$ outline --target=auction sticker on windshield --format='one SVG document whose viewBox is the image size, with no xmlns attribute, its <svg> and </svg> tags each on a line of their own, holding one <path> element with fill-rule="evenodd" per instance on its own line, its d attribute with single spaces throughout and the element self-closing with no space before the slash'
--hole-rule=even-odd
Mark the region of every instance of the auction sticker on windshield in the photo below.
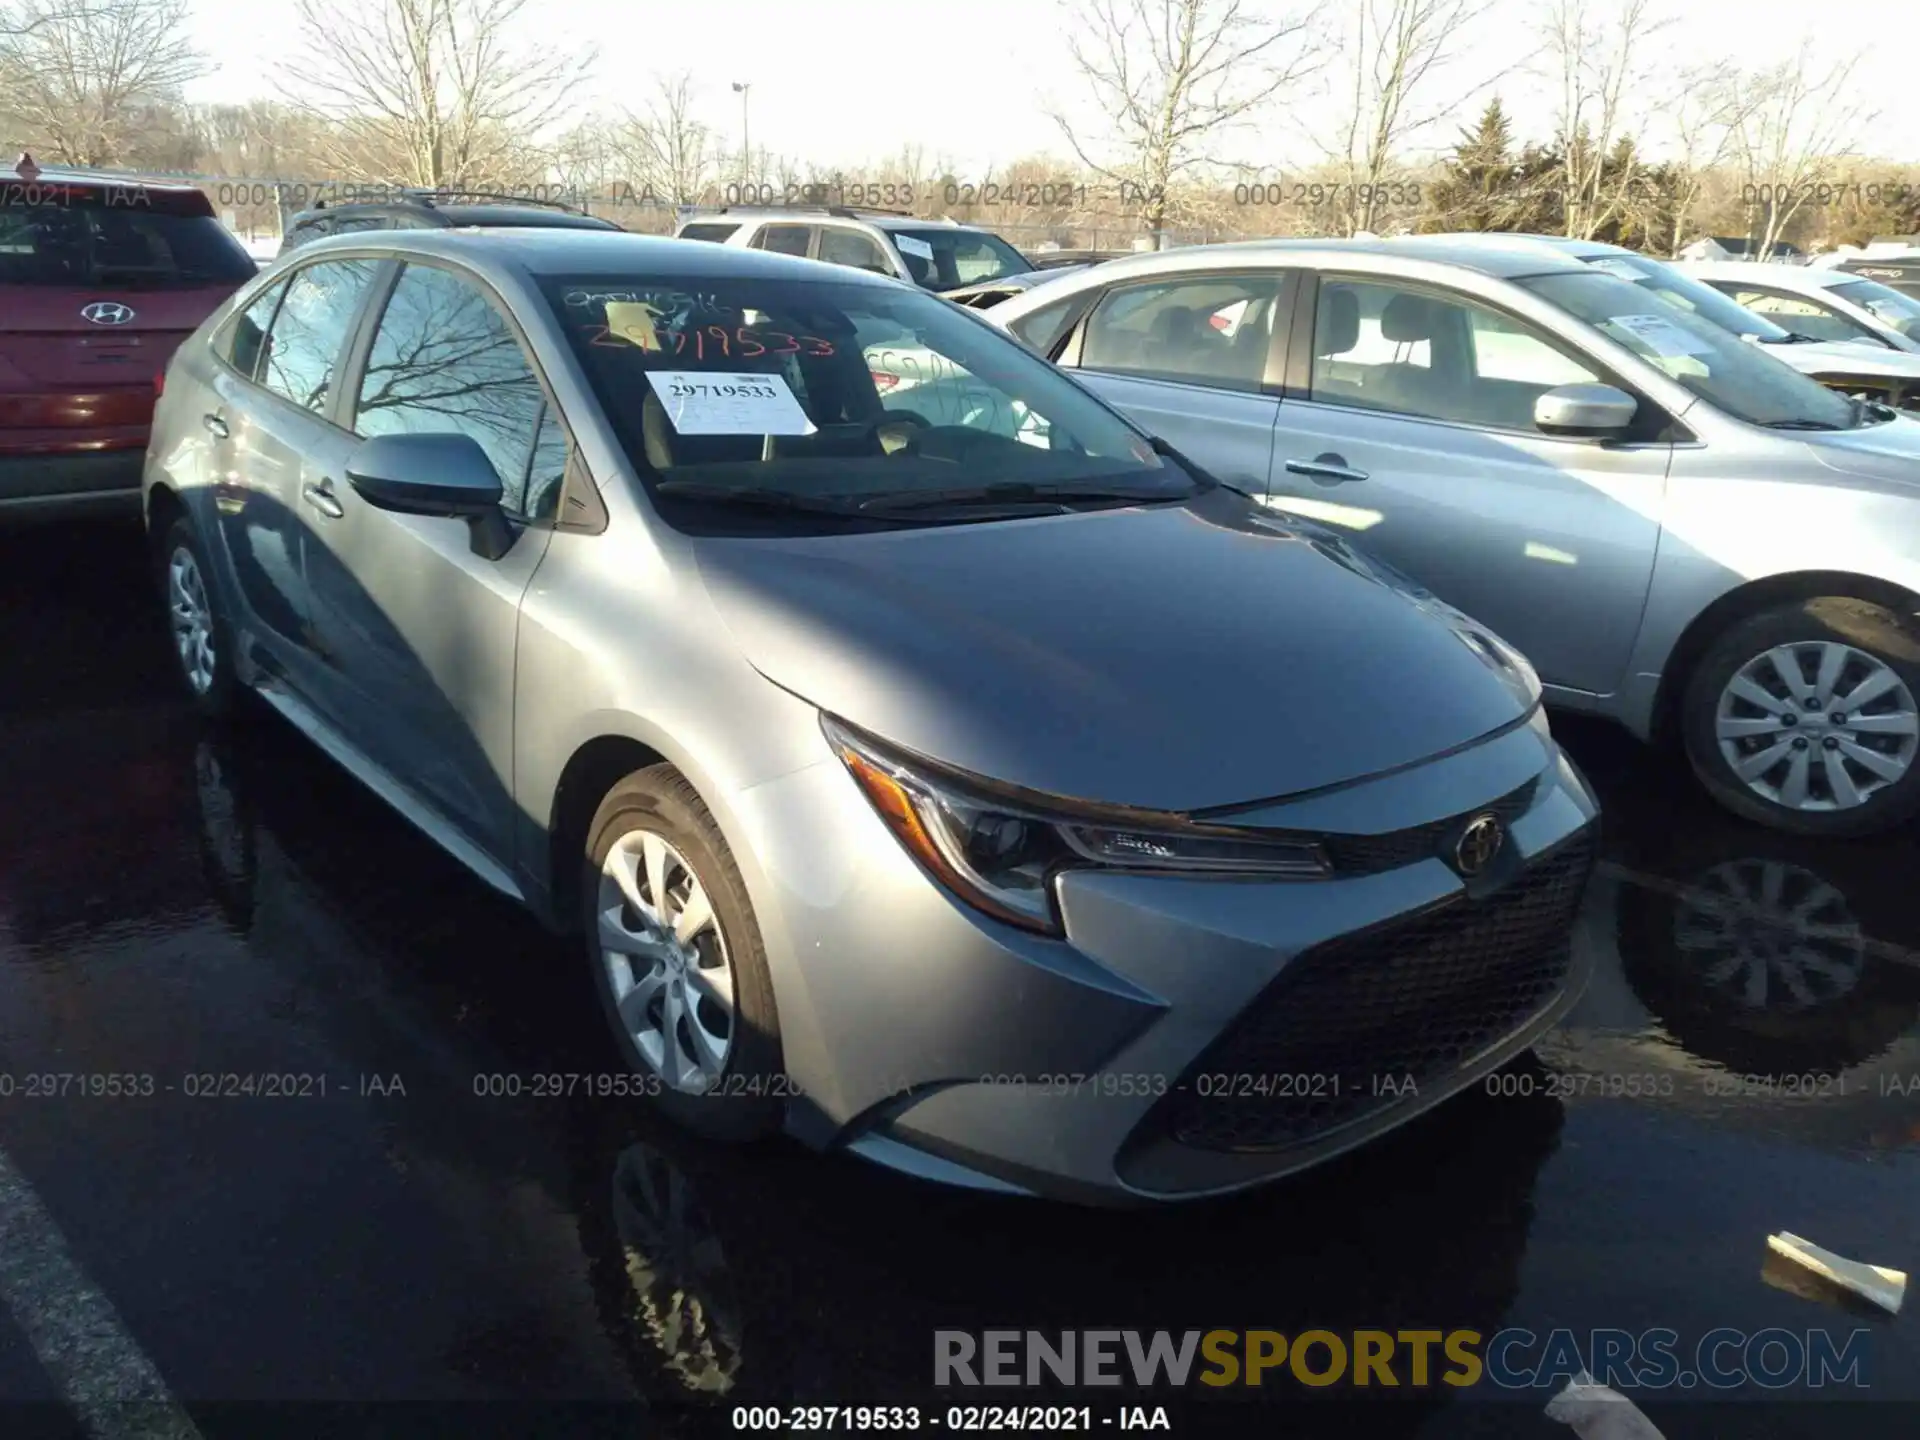
<svg viewBox="0 0 1920 1440">
<path fill-rule="evenodd" d="M 930 260 L 934 258 L 934 249 L 930 244 L 907 235 L 894 235 L 894 240 L 897 247 L 903 254 L 912 255 L 922 259 Z"/>
<path fill-rule="evenodd" d="M 1656 315 L 1626 315 L 1613 317 L 1605 323 L 1605 327 L 1622 331 L 1646 345 L 1662 357 L 1669 358 L 1713 354 L 1713 346 L 1663 317 Z"/>
<path fill-rule="evenodd" d="M 676 432 L 683 435 L 808 435 L 817 433 L 782 374 L 675 370 L 647 372 L 646 376 Z"/>
</svg>

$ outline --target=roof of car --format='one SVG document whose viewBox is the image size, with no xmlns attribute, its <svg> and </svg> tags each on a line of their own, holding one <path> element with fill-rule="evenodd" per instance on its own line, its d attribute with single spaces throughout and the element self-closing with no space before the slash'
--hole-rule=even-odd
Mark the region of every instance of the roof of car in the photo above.
<svg viewBox="0 0 1920 1440">
<path fill-rule="evenodd" d="M 748 205 L 691 211 L 682 224 L 704 224 L 727 221 L 738 224 L 759 220 L 781 220 L 788 223 L 805 224 L 836 220 L 865 223 L 883 231 L 931 229 L 941 231 L 992 233 L 988 227 L 959 222 L 946 218 L 925 218 L 893 212 L 834 206 L 752 206 Z"/>
<path fill-rule="evenodd" d="M 1835 286 L 1858 281 L 1859 277 L 1843 270 L 1756 261 L 1705 261 L 1686 263 L 1682 268 L 1689 273 L 1703 277 L 1764 282 L 1779 288 L 1803 291 L 1829 289 Z"/>
<path fill-rule="evenodd" d="M 398 250 L 440 255 L 482 266 L 505 263 L 535 276 L 607 275 L 628 278 L 640 275 L 668 280 L 759 278 L 912 288 L 889 277 L 772 252 L 645 235 L 619 230 L 488 226 L 365 232 L 326 237 L 291 253 L 306 257 L 332 250 Z"/>
<path fill-rule="evenodd" d="M 348 219 L 403 211 L 436 214 L 454 226 L 544 227 L 606 230 L 621 228 L 613 222 L 562 208 L 502 203 L 430 203 L 395 199 L 332 205 L 304 211 L 293 217 L 289 225 L 303 225 L 338 218 Z"/>
<path fill-rule="evenodd" d="M 21 156 L 18 168 L 11 166 L 0 170 L 0 174 L 25 180 L 30 176 L 33 184 L 88 185 L 103 187 L 136 187 L 171 193 L 184 193 L 202 190 L 199 185 L 177 178 L 151 177 L 138 173 L 114 173 L 54 165 L 41 166 L 26 156 Z"/>
<path fill-rule="evenodd" d="M 1329 239 L 1267 239 L 1140 253 L 1102 262 L 1102 273 L 1152 272 L 1197 255 L 1207 255 L 1209 265 L 1229 265 L 1242 260 L 1303 263 L 1321 266 L 1338 265 L 1341 255 L 1368 254 L 1453 265 L 1501 278 L 1581 270 L 1583 258 L 1547 237 L 1503 235 L 1436 235 L 1383 238 Z M 1617 248 L 1596 246 L 1596 253 Z"/>
</svg>

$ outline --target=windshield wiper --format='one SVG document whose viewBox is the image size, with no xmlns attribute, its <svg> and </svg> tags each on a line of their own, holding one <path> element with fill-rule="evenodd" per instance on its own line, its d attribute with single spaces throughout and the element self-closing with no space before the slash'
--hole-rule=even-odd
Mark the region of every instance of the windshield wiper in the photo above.
<svg viewBox="0 0 1920 1440">
<path fill-rule="evenodd" d="M 1763 422 L 1763 428 L 1781 430 L 1830 432 L 1851 428 L 1822 421 L 1806 419 L 1784 419 L 1770 422 Z"/>
<path fill-rule="evenodd" d="M 959 505 L 1027 504 L 1058 505 L 1080 502 L 1097 503 L 1149 503 L 1188 498 L 1180 493 L 1061 484 L 1036 484 L 1028 482 L 1004 482 L 972 487 L 961 487 L 919 492 L 889 492 L 871 498 L 859 504 L 858 513 L 889 515 Z"/>
<path fill-rule="evenodd" d="M 660 495 L 703 503 L 839 516 L 850 518 L 879 518 L 865 512 L 864 507 L 845 500 L 821 496 L 812 496 L 780 489 L 751 486 L 718 486 L 695 481 L 665 480 L 655 485 L 655 492 Z"/>
</svg>

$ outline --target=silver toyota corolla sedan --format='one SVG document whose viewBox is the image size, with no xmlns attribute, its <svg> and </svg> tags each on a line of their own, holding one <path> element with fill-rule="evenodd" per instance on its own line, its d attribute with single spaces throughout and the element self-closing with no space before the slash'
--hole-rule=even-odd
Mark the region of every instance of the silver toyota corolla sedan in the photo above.
<svg viewBox="0 0 1920 1440">
<path fill-rule="evenodd" d="M 1498 637 L 1312 524 L 1279 517 L 1201 472 L 980 318 L 900 282 L 766 253 L 624 235 L 458 230 L 333 239 L 300 249 L 246 287 L 180 350 L 167 375 L 146 467 L 146 511 L 184 679 L 200 707 L 219 715 L 250 689 L 482 878 L 561 930 L 578 930 L 629 1073 L 594 1082 L 723 1138 L 777 1131 L 949 1182 L 1093 1201 L 1196 1196 L 1253 1185 L 1360 1143 L 1479 1079 L 1554 1022 L 1580 989 L 1567 934 L 1593 854 L 1594 800 L 1548 734 L 1534 672 Z M 918 385 L 879 386 L 876 355 L 907 350 L 938 358 Z"/>
<path fill-rule="evenodd" d="M 984 313 L 1221 478 L 1281 510 L 1338 525 L 1372 553 L 1506 636 L 1537 666 L 1551 703 L 1614 718 L 1643 739 L 1679 739 L 1701 781 L 1726 807 L 1753 820 L 1808 834 L 1862 835 L 1920 814 L 1920 421 L 1831 391 L 1735 335 L 1558 246 L 1519 236 L 1430 237 L 1360 242 L 1273 241 L 1186 249 L 1114 261 L 1033 289 Z"/>
</svg>

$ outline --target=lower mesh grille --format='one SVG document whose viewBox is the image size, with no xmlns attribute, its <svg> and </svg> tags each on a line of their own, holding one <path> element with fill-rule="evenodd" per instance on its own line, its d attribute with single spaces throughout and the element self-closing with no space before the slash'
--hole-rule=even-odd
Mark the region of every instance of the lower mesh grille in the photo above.
<svg viewBox="0 0 1920 1440">
<path fill-rule="evenodd" d="M 1221 1151 L 1272 1151 L 1304 1144 L 1440 1082 L 1550 1006 L 1567 981 L 1571 966 L 1570 929 L 1596 854 L 1589 833 L 1563 846 L 1484 901 L 1457 900 L 1414 919 L 1322 946 L 1297 958 L 1185 1075 L 1148 1120 L 1186 1146 Z"/>
</svg>

